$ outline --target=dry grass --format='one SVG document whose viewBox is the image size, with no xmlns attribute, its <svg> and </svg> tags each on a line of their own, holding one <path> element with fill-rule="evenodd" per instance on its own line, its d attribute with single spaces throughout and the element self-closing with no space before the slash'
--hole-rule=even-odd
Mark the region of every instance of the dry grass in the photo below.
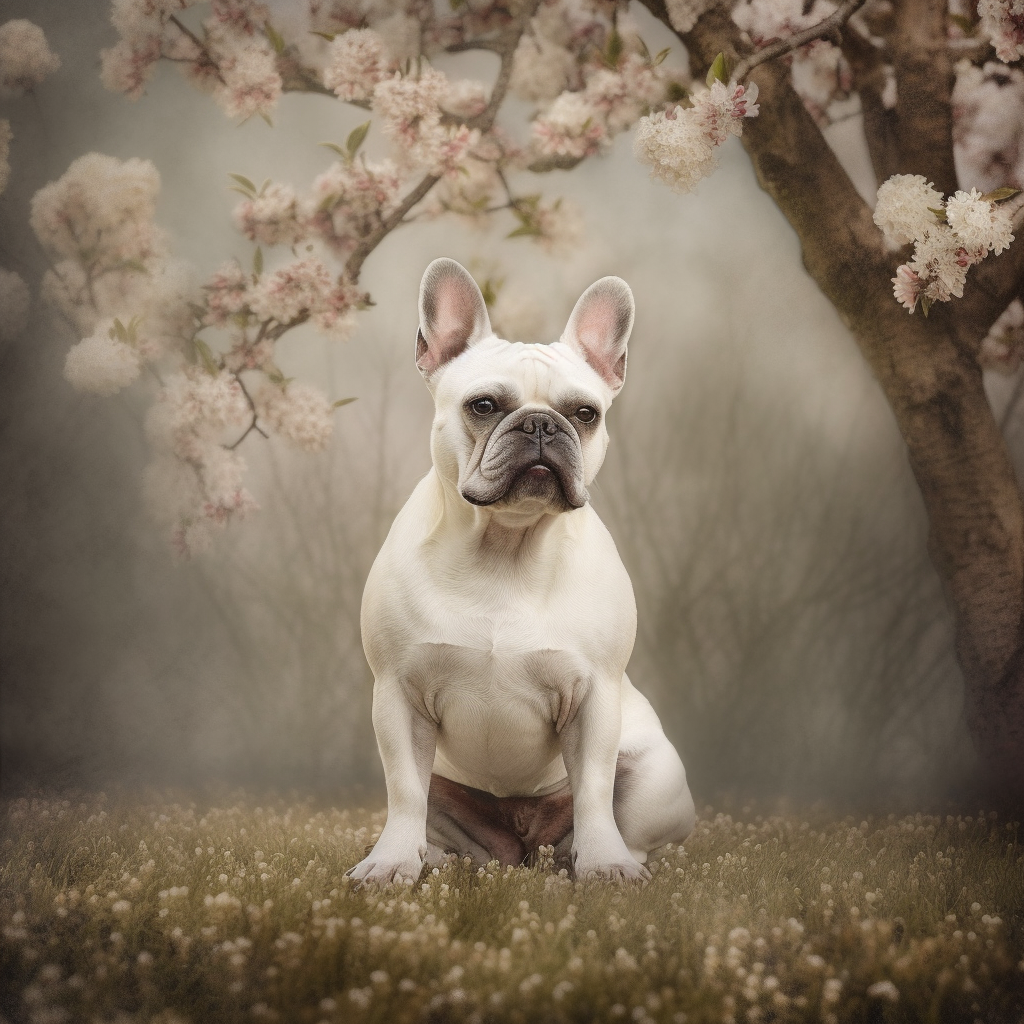
<svg viewBox="0 0 1024 1024">
<path fill-rule="evenodd" d="M 383 813 L 322 809 L 303 801 L 261 803 L 238 793 L 212 807 L 157 793 L 147 797 L 25 798 L 6 804 L 0 886 L 0 1015 L 12 1022 L 254 1022 L 582 1022 L 955 1021 L 1007 1022 L 1024 1020 L 1024 853 L 1020 826 L 983 816 L 879 818 L 870 821 L 706 814 L 684 847 L 666 849 L 643 888 L 576 882 L 546 866 L 505 870 L 455 864 L 425 876 L 412 888 L 356 890 L 343 876 L 384 822 Z"/>
</svg>

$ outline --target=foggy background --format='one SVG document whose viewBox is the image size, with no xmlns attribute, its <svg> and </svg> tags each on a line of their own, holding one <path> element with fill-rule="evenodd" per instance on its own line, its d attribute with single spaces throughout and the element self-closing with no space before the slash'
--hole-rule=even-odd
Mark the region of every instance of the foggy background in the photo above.
<svg viewBox="0 0 1024 1024">
<path fill-rule="evenodd" d="M 251 434 L 242 446 L 261 513 L 218 537 L 213 553 L 179 563 L 141 505 L 145 384 L 112 399 L 76 394 L 61 374 L 66 351 L 77 338 L 37 300 L 28 332 L 0 352 L 4 399 L 0 406 L 2 786 L 233 782 L 341 793 L 355 784 L 384 795 L 370 720 L 371 679 L 359 642 L 358 610 L 366 573 L 395 513 L 427 467 L 431 402 L 412 360 L 418 281 L 428 261 L 442 254 L 534 292 L 548 313 L 548 341 L 557 337 L 580 291 L 605 273 L 623 276 L 638 303 L 626 385 L 610 414 L 611 449 L 592 494 L 632 576 L 640 614 L 630 678 L 649 696 L 683 757 L 698 804 L 723 793 L 886 806 L 938 801 L 970 791 L 976 763 L 964 726 L 949 614 L 925 552 L 926 523 L 894 421 L 844 326 L 801 267 L 796 237 L 757 183 L 736 139 L 726 147 L 720 170 L 692 196 L 676 197 L 635 164 L 627 134 L 605 158 L 536 179 L 545 196 L 570 195 L 587 210 L 587 244 L 568 262 L 550 258 L 527 240 L 501 241 L 511 224 L 483 234 L 452 220 L 397 230 L 367 261 L 362 280 L 376 302 L 345 345 L 295 330 L 278 347 L 282 370 L 356 402 L 338 411 L 331 449 L 314 457 Z M 102 90 L 98 52 L 115 41 L 104 1 L 6 2 L 0 20 L 26 16 L 41 25 L 64 66 L 31 96 L 1 105 L 14 130 L 11 185 L 0 200 L 0 263 L 37 287 L 46 261 L 27 224 L 30 195 L 86 151 L 153 159 L 164 180 L 157 221 L 171 233 L 174 250 L 206 275 L 232 254 L 249 261 L 253 247 L 232 227 L 228 171 L 306 186 L 333 157 L 316 143 L 343 139 L 366 115 L 324 96 L 286 95 L 270 128 L 257 118 L 238 128 L 166 65 L 137 104 Z M 453 75 L 493 74 L 488 60 L 470 56 L 438 63 Z M 636 11 L 652 53 L 674 40 L 641 10 Z"/>
</svg>

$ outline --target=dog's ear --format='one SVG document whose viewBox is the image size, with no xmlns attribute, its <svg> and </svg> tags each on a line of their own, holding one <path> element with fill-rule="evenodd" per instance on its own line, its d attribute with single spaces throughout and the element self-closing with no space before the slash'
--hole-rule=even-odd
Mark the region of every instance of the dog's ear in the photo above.
<svg viewBox="0 0 1024 1024">
<path fill-rule="evenodd" d="M 560 340 L 580 354 L 616 394 L 624 383 L 626 365 L 626 348 L 634 318 L 634 300 L 629 286 L 619 277 L 609 276 L 599 280 L 589 287 L 578 300 Z"/>
<path fill-rule="evenodd" d="M 421 284 L 419 298 L 420 324 L 416 341 L 416 365 L 424 376 L 430 376 L 440 367 L 463 352 L 466 348 L 492 333 L 485 302 L 478 286 L 470 274 L 456 260 L 440 258 L 433 261 L 425 271 Z"/>
</svg>

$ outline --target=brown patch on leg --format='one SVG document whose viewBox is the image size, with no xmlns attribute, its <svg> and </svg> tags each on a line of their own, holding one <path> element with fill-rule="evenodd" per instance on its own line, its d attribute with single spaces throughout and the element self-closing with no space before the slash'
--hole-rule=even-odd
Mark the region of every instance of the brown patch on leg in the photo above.
<svg viewBox="0 0 1024 1024">
<path fill-rule="evenodd" d="M 428 801 L 428 823 L 433 821 L 437 835 L 462 835 L 504 866 L 521 864 L 541 846 L 558 846 L 573 829 L 572 795 L 567 781 L 555 792 L 541 796 L 513 797 L 497 797 L 485 791 L 475 789 L 434 774 L 431 779 Z M 465 845 L 456 839 L 453 845 Z M 445 827 L 446 821 L 456 828 Z M 461 854 L 466 851 L 458 849 L 453 851 Z"/>
</svg>

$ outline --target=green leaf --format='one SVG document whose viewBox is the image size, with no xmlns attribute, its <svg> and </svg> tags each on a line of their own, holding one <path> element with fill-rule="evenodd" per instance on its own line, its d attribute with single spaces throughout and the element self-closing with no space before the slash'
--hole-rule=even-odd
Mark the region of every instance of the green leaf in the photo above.
<svg viewBox="0 0 1024 1024">
<path fill-rule="evenodd" d="M 606 64 L 613 69 L 617 67 L 624 49 L 624 41 L 617 29 L 613 27 L 608 39 L 607 45 L 603 55 Z"/>
<path fill-rule="evenodd" d="M 233 179 L 239 185 L 252 197 L 256 197 L 256 188 L 253 182 L 243 175 L 231 171 L 228 176 Z"/>
<path fill-rule="evenodd" d="M 265 112 L 260 112 L 259 115 L 265 122 L 268 126 L 273 127 L 273 123 L 271 118 Z"/>
<path fill-rule="evenodd" d="M 264 30 L 267 37 L 274 49 L 276 53 L 280 54 L 285 50 L 285 41 L 282 36 L 278 33 L 268 21 L 264 26 Z"/>
<path fill-rule="evenodd" d="M 127 344 L 129 340 L 127 331 L 120 319 L 115 318 L 113 322 L 113 329 L 118 340 Z"/>
<path fill-rule="evenodd" d="M 355 397 L 350 397 L 335 401 L 332 407 L 336 409 L 351 403 L 358 399 Z"/>
<path fill-rule="evenodd" d="M 354 159 L 359 149 L 363 143 L 369 131 L 371 123 L 370 121 L 366 121 L 351 131 L 346 140 L 346 148 L 349 160 Z"/>
<path fill-rule="evenodd" d="M 317 31 L 312 31 L 309 33 L 318 36 L 328 41 L 329 42 L 333 42 L 337 35 L 336 33 L 332 33 Z"/>
<path fill-rule="evenodd" d="M 1020 193 L 1021 190 L 1007 186 L 1003 186 L 987 193 L 980 198 L 989 202 L 999 202 L 1011 198 Z"/>
<path fill-rule="evenodd" d="M 542 233 L 540 229 L 534 225 L 529 223 L 523 223 L 522 225 L 506 235 L 506 239 L 510 239 L 518 237 L 535 236 L 540 236 Z"/>
<path fill-rule="evenodd" d="M 264 262 L 262 248 L 257 245 L 253 258 L 253 269 L 254 275 L 258 277 L 263 272 Z"/>
<path fill-rule="evenodd" d="M 688 98 L 689 94 L 688 90 L 676 81 L 669 81 L 666 97 L 667 101 L 673 103 L 678 103 Z"/>
<path fill-rule="evenodd" d="M 921 295 L 921 307 L 924 318 L 927 318 L 931 307 L 934 301 L 927 295 Z"/>
<path fill-rule="evenodd" d="M 667 57 L 671 51 L 671 47 L 667 47 L 659 52 L 653 59 L 652 66 L 659 66 Z"/>
<path fill-rule="evenodd" d="M 652 58 L 648 47 L 645 41 L 641 37 L 637 36 L 637 42 L 640 48 L 641 56 L 645 62 L 650 63 Z"/>
<path fill-rule="evenodd" d="M 192 341 L 194 347 L 207 372 L 212 376 L 218 376 L 219 370 L 211 350 L 205 341 L 195 336 Z"/>
<path fill-rule="evenodd" d="M 975 23 L 970 18 L 963 15 L 955 14 L 948 14 L 949 20 L 962 29 L 968 35 L 972 35 L 975 30 Z"/>
<path fill-rule="evenodd" d="M 933 208 L 929 207 L 928 209 L 937 219 L 941 223 L 947 221 L 947 217 L 945 208 Z"/>
<path fill-rule="evenodd" d="M 495 283 L 491 278 L 487 278 L 481 285 L 481 293 L 487 307 L 491 307 L 496 300 L 502 282 Z"/>
<path fill-rule="evenodd" d="M 228 186 L 229 190 L 234 191 L 239 194 L 243 195 L 246 199 L 252 199 L 256 198 L 253 194 L 239 187 L 235 186 Z"/>
<path fill-rule="evenodd" d="M 464 7 L 468 0 L 449 0 L 449 4 L 452 11 L 457 11 Z"/>
<path fill-rule="evenodd" d="M 271 183 L 271 179 L 267 178 L 263 183 L 260 188 L 258 195 L 261 197 L 263 196 L 266 190 Z"/>
<path fill-rule="evenodd" d="M 330 149 L 342 158 L 348 158 L 348 154 L 344 148 L 337 144 L 330 142 L 321 142 L 317 145 Z"/>
<path fill-rule="evenodd" d="M 709 89 L 717 79 L 717 81 L 726 82 L 726 63 L 724 53 L 719 52 L 708 71 L 706 82 Z"/>
</svg>

